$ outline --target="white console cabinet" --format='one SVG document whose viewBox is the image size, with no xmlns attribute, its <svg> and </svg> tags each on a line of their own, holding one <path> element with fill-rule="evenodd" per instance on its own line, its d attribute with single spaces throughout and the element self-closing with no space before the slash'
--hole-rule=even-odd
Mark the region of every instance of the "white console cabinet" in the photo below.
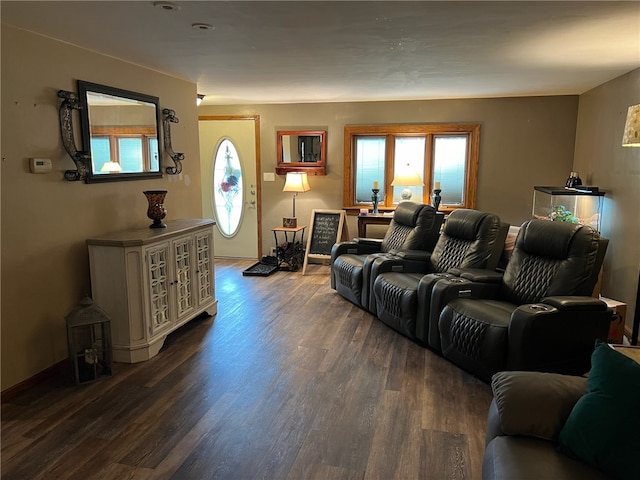
<svg viewBox="0 0 640 480">
<path fill-rule="evenodd" d="M 167 222 L 167 228 L 158 229 L 144 228 L 113 233 L 87 240 L 89 252 L 93 301 L 111 317 L 113 361 L 132 363 L 148 360 L 159 352 L 168 334 L 203 312 L 213 315 L 217 313 L 215 289 L 213 250 L 213 227 L 215 223 L 212 219 L 183 219 Z"/>
</svg>

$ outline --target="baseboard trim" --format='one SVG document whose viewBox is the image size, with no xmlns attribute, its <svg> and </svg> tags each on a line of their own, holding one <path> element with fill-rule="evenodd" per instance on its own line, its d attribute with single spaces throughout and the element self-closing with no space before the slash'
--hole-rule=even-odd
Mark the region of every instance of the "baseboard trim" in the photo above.
<svg viewBox="0 0 640 480">
<path fill-rule="evenodd" d="M 0 403 L 3 404 L 10 401 L 23 392 L 55 376 L 68 369 L 68 359 L 64 359 L 29 378 L 13 386 L 8 388 L 0 393 Z"/>
</svg>

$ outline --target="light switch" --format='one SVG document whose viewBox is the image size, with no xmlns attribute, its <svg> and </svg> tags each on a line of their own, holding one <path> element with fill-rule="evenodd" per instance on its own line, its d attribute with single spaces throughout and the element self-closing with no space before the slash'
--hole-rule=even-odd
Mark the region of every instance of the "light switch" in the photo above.
<svg viewBox="0 0 640 480">
<path fill-rule="evenodd" d="M 263 181 L 267 182 L 274 181 L 275 181 L 275 173 L 271 172 L 264 172 L 263 175 Z"/>
</svg>

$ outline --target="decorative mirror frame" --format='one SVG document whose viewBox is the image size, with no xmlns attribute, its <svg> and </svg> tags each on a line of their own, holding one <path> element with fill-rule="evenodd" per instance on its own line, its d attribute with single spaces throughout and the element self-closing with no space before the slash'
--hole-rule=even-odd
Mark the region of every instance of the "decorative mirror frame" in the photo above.
<svg viewBox="0 0 640 480">
<path fill-rule="evenodd" d="M 76 165 L 76 170 L 69 170 L 65 171 L 64 176 L 66 180 L 71 181 L 85 180 L 87 173 L 87 164 L 90 163 L 90 156 L 87 152 L 77 149 L 75 141 L 73 125 L 73 110 L 80 110 L 80 102 L 77 94 L 73 92 L 63 90 L 59 90 L 57 96 L 63 100 L 60 105 L 59 110 L 59 117 L 63 146 Z"/>
<path fill-rule="evenodd" d="M 180 152 L 174 152 L 172 145 L 171 134 L 171 123 L 179 123 L 179 119 L 175 115 L 175 111 L 171 109 L 166 108 L 162 110 L 163 116 L 164 144 L 165 150 L 174 163 L 174 166 L 168 166 L 165 170 L 167 174 L 174 175 L 180 174 L 182 171 L 182 160 L 184 160 L 184 154 Z"/>
<path fill-rule="evenodd" d="M 89 82 L 78 80 L 78 94 L 81 106 L 80 112 L 81 130 L 84 149 L 89 155 L 89 157 L 86 180 L 88 183 L 158 178 L 162 178 L 162 164 L 161 119 L 160 115 L 161 111 L 158 97 Z M 155 105 L 155 121 L 158 155 L 158 171 L 126 173 L 94 174 L 92 169 L 91 150 L 91 137 L 88 102 L 87 95 L 88 92 L 100 93 L 138 101 L 148 103 Z"/>
<path fill-rule="evenodd" d="M 161 164 L 162 155 L 161 126 L 159 98 L 153 96 L 84 81 L 78 80 L 78 94 L 62 90 L 58 91 L 58 97 L 63 99 L 60 108 L 60 124 L 63 144 L 65 149 L 76 165 L 77 170 L 69 170 L 64 173 L 65 179 L 70 181 L 83 180 L 87 183 L 158 178 L 163 176 Z M 91 147 L 91 130 L 87 96 L 88 92 L 100 93 L 153 104 L 155 108 L 155 129 L 157 141 L 158 167 L 157 171 L 99 174 L 94 174 L 92 170 Z M 82 137 L 83 150 L 78 150 L 75 145 L 73 122 L 73 110 L 80 110 L 80 129 Z"/>
<path fill-rule="evenodd" d="M 326 130 L 284 130 L 282 131 L 277 131 L 277 158 L 276 173 L 279 175 L 286 175 L 287 172 L 306 172 L 310 175 L 326 175 L 326 140 L 327 134 Z M 303 136 L 320 136 L 320 157 L 317 162 L 285 162 L 283 156 L 283 137 L 288 135 Z"/>
</svg>

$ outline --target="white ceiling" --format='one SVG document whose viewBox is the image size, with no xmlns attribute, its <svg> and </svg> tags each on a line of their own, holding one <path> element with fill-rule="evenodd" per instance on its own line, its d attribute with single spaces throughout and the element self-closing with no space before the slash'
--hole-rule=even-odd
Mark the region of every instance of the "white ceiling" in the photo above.
<svg viewBox="0 0 640 480">
<path fill-rule="evenodd" d="M 1 22 L 6 23 L 197 83 L 198 92 L 207 95 L 204 104 L 290 103 L 579 94 L 640 66 L 640 2 L 585 1 L 499 1 L 495 2 L 473 1 L 283 1 L 187 1 L 173 2 L 181 8 L 169 12 L 154 5 L 154 1 L 42 1 L 1 1 Z M 213 25 L 211 30 L 194 29 L 191 25 L 198 22 Z"/>
</svg>

